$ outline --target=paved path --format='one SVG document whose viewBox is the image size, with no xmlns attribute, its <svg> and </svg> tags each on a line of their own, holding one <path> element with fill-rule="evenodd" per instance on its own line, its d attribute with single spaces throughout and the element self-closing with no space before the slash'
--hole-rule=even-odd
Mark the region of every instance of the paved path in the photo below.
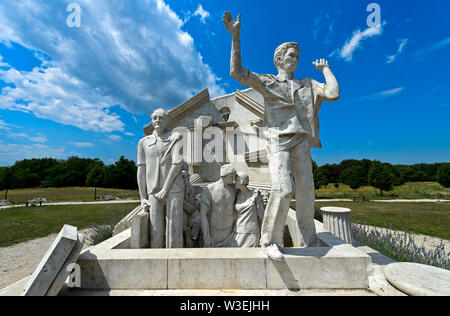
<svg viewBox="0 0 450 316">
<path fill-rule="evenodd" d="M 394 200 L 370 200 L 370 202 L 385 203 L 433 203 L 450 202 L 450 200 L 429 199 L 413 199 L 415 200 L 407 199 L 396 199 Z M 353 200 L 351 199 L 318 199 L 320 200 L 316 200 L 316 202 L 353 202 Z"/>
<path fill-rule="evenodd" d="M 43 202 L 42 206 L 54 206 L 75 205 L 100 205 L 119 204 L 123 204 L 140 203 L 140 200 L 115 200 L 113 201 L 107 201 L 87 202 L 69 202 L 71 201 L 65 202 L 44 203 Z M 19 205 L 4 206 L 0 207 L 0 210 L 5 209 L 24 207 L 24 204 L 17 204 Z"/>
<path fill-rule="evenodd" d="M 43 203 L 42 206 L 53 206 L 76 205 L 100 205 L 117 204 L 140 203 L 140 200 L 116 200 L 114 201 L 108 201 L 86 202 L 63 202 L 47 203 Z M 450 200 L 425 199 L 424 199 L 408 200 L 373 200 L 369 202 L 390 203 L 431 203 L 450 202 Z M 353 202 L 353 200 L 349 199 L 320 199 L 315 202 Z M 5 206 L 0 206 L 0 210 L 14 208 L 25 207 L 22 203 L 17 205 Z"/>
</svg>

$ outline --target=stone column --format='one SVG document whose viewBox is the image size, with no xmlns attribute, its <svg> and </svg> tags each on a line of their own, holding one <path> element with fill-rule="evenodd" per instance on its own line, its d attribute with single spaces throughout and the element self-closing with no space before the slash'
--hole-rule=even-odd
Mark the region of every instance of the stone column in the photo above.
<svg viewBox="0 0 450 316">
<path fill-rule="evenodd" d="M 354 244 L 353 234 L 352 236 L 351 210 L 346 208 L 332 207 L 325 207 L 320 209 L 323 215 L 323 220 L 324 228 L 339 238 L 352 245 Z"/>
</svg>

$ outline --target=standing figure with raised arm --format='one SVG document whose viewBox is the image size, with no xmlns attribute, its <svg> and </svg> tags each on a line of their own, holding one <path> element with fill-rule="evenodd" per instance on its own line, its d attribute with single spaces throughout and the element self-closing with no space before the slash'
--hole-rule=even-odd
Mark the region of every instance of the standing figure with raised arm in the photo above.
<svg viewBox="0 0 450 316">
<path fill-rule="evenodd" d="M 228 11 L 223 20 L 224 25 L 232 35 L 231 76 L 242 84 L 251 87 L 263 95 L 265 108 L 265 124 L 268 147 L 268 157 L 272 183 L 272 192 L 265 213 L 262 229 L 261 245 L 265 250 L 266 255 L 275 260 L 283 260 L 284 256 L 279 249 L 282 245 L 284 229 L 291 200 L 295 189 L 297 219 L 301 234 L 302 247 L 315 246 L 317 239 L 314 221 L 315 191 L 312 168 L 311 148 L 322 148 L 319 136 L 319 111 L 323 101 L 335 102 L 340 98 L 340 89 L 337 81 L 325 59 L 317 60 L 312 64 L 324 75 L 326 83 L 320 83 L 312 79 L 295 80 L 293 75 L 297 68 L 299 60 L 300 51 L 298 43 L 284 43 L 277 48 L 274 55 L 274 62 L 279 75 L 261 75 L 251 72 L 247 69 L 242 68 L 240 42 L 240 35 L 241 17 L 236 22 Z"/>
<path fill-rule="evenodd" d="M 183 166 L 183 158 L 181 153 L 182 139 L 182 135 L 171 130 L 170 127 L 171 121 L 168 112 L 163 109 L 157 109 L 151 116 L 153 124 L 155 129 L 152 135 L 145 137 L 139 142 L 138 149 L 138 168 L 137 177 L 142 207 L 149 207 L 150 217 L 150 242 L 151 248 L 183 248 L 183 207 L 185 187 L 184 181 L 181 173 Z"/>
</svg>

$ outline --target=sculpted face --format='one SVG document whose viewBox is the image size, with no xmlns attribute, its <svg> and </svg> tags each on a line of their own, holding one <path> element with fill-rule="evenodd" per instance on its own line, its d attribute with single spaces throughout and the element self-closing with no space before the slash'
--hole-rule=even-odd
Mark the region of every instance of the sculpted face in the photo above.
<svg viewBox="0 0 450 316">
<path fill-rule="evenodd" d="M 288 48 L 285 54 L 279 62 L 279 66 L 280 68 L 285 70 L 288 72 L 295 72 L 297 68 L 299 60 L 299 54 L 298 50 L 293 47 L 289 47 L 291 48 Z"/>
<path fill-rule="evenodd" d="M 241 190 L 248 186 L 249 182 L 249 178 L 248 175 L 244 174 L 238 174 L 236 177 L 235 185 L 237 189 Z"/>
<path fill-rule="evenodd" d="M 235 182 L 236 174 L 234 173 L 229 175 L 228 175 L 222 178 L 224 183 L 224 184 L 229 185 L 233 184 Z"/>
<path fill-rule="evenodd" d="M 160 110 L 156 110 L 152 115 L 151 117 L 153 125 L 156 131 L 161 132 L 166 130 L 169 126 L 170 122 L 168 113 L 165 111 Z"/>
</svg>

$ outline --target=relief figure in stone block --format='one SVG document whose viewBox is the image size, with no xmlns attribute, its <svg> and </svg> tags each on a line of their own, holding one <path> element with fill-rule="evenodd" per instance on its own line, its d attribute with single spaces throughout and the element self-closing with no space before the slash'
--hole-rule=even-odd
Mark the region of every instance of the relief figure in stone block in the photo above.
<svg viewBox="0 0 450 316">
<path fill-rule="evenodd" d="M 217 182 L 209 185 L 203 190 L 201 202 L 201 221 L 204 240 L 204 247 L 209 248 L 223 248 L 230 247 L 233 236 L 233 229 L 235 222 L 235 211 L 236 189 L 234 185 L 236 175 L 236 171 L 234 167 L 230 165 L 221 166 L 220 173 L 221 179 Z"/>
<path fill-rule="evenodd" d="M 262 229 L 261 245 L 265 250 L 266 255 L 275 260 L 283 260 L 284 257 L 279 248 L 283 243 L 283 233 L 292 197 L 296 192 L 296 208 L 297 220 L 301 234 L 301 246 L 315 246 L 317 238 L 314 221 L 315 191 L 312 168 L 311 148 L 322 148 L 319 136 L 319 111 L 323 101 L 335 102 L 340 98 L 340 89 L 337 81 L 326 59 L 316 60 L 313 64 L 325 77 L 326 83 L 320 83 L 313 79 L 295 79 L 293 75 L 299 63 L 300 51 L 298 43 L 284 43 L 277 48 L 274 55 L 274 62 L 279 75 L 260 75 L 242 67 L 240 43 L 240 37 L 241 17 L 236 22 L 228 11 L 223 20 L 224 25 L 232 35 L 231 76 L 242 84 L 253 88 L 263 96 L 265 111 L 264 124 L 268 147 L 269 168 L 271 172 L 272 190 L 265 213 Z"/>
<path fill-rule="evenodd" d="M 243 173 L 239 173 L 236 178 L 236 187 L 238 191 L 235 208 L 237 215 L 237 219 L 234 230 L 234 236 L 232 242 L 231 247 L 250 248 L 254 248 L 259 247 L 261 234 L 261 225 L 264 215 L 264 203 L 263 198 L 259 191 L 248 187 L 249 181 L 249 176 Z"/>
</svg>

